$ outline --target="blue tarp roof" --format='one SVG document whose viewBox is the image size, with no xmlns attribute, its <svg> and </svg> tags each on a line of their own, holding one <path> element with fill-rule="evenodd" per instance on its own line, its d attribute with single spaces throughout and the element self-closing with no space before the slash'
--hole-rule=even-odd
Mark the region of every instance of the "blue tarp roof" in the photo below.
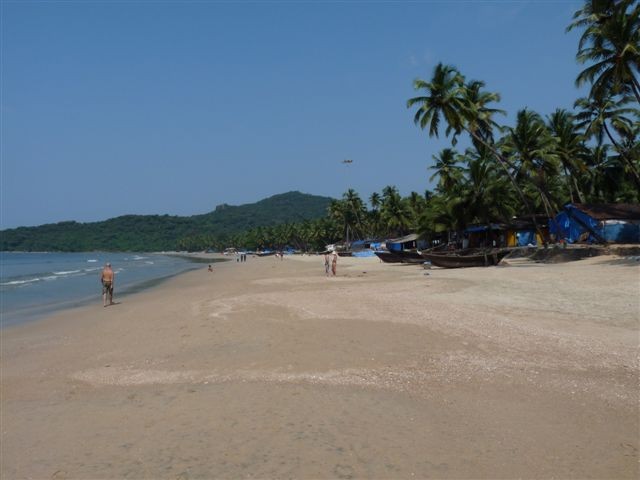
<svg viewBox="0 0 640 480">
<path fill-rule="evenodd" d="M 469 227 L 464 230 L 465 233 L 474 233 L 487 231 L 488 228 L 487 225 L 478 225 L 480 226 L 475 226 Z M 502 229 L 502 226 L 498 224 L 491 224 L 491 230 L 498 230 Z"/>
<path fill-rule="evenodd" d="M 622 221 L 610 224 L 598 220 L 594 218 L 581 209 L 571 204 L 567 204 L 562 212 L 557 215 L 554 222 L 550 222 L 550 233 L 556 236 L 557 240 L 564 240 L 570 243 L 574 243 L 578 241 L 597 242 L 603 240 L 614 243 L 640 243 L 640 224 L 631 221 L 627 222 Z"/>
</svg>

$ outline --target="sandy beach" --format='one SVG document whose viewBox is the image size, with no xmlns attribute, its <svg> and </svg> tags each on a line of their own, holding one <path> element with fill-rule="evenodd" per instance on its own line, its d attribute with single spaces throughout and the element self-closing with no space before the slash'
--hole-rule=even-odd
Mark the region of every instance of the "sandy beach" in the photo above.
<svg viewBox="0 0 640 480">
<path fill-rule="evenodd" d="M 95 305 L 62 312 L 42 320 L 1 331 L 1 479 L 221 478 L 639 478 L 639 373 L 640 267 L 637 261 L 605 256 L 565 264 L 545 265 L 517 259 L 499 267 L 446 270 L 382 264 L 376 259 L 340 258 L 337 278 L 325 278 L 322 257 L 251 258 L 245 263 L 228 262 L 181 275 L 149 290 L 119 299 L 119 304 L 103 309 L 98 290 Z"/>
</svg>

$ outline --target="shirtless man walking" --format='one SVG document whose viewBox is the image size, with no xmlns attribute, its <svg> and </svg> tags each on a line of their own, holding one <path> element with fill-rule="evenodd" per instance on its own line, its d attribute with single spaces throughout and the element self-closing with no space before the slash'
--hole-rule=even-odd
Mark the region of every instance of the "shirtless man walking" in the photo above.
<svg viewBox="0 0 640 480">
<path fill-rule="evenodd" d="M 103 302 L 103 306 L 106 307 L 107 295 L 109 296 L 109 304 L 113 306 L 113 294 L 114 288 L 115 272 L 113 271 L 110 263 L 106 263 L 106 264 L 102 271 L 101 276 L 102 290 Z"/>
</svg>

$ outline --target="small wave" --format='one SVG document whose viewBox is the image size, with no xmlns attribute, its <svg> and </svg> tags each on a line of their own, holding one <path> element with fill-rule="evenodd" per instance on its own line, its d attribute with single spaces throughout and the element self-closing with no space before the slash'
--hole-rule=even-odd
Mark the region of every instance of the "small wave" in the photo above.
<svg viewBox="0 0 640 480">
<path fill-rule="evenodd" d="M 99 261 L 96 259 L 90 259 L 86 261 L 89 263 L 94 263 Z"/>
<path fill-rule="evenodd" d="M 25 280 L 17 280 L 1 283 L 0 284 L 2 286 L 19 285 L 36 282 L 42 280 L 42 279 L 38 277 L 38 278 L 29 279 Z"/>
<path fill-rule="evenodd" d="M 46 281 L 55 280 L 60 277 L 58 277 L 54 275 L 55 276 L 50 276 L 42 277 L 42 280 Z"/>
<path fill-rule="evenodd" d="M 100 270 L 100 267 L 97 267 L 93 268 L 89 268 L 83 270 L 86 272 L 91 272 L 95 271 Z"/>
<path fill-rule="evenodd" d="M 155 263 L 152 261 L 145 261 L 144 263 L 152 265 Z"/>
<path fill-rule="evenodd" d="M 65 275 L 77 273 L 81 271 L 82 270 L 74 270 L 70 271 L 65 271 L 53 272 L 54 275 Z"/>
<path fill-rule="evenodd" d="M 132 256 L 132 260 L 142 260 L 147 258 L 149 257 L 139 256 L 137 255 L 133 257 Z"/>
</svg>

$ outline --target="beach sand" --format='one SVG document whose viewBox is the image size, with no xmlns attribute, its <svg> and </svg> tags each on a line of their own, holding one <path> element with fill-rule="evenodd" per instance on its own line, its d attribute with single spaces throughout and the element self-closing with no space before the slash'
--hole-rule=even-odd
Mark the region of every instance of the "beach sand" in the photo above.
<svg viewBox="0 0 640 480">
<path fill-rule="evenodd" d="M 322 257 L 263 258 L 214 265 L 213 274 L 205 268 L 179 276 L 149 290 L 119 299 L 117 305 L 103 309 L 99 291 L 94 305 L 63 312 L 33 323 L 7 328 L 1 334 L 1 479 L 126 478 L 638 478 L 640 269 L 637 262 L 611 257 L 599 257 L 566 264 L 544 265 L 520 259 L 499 267 L 447 270 L 382 264 L 376 259 L 340 258 L 337 278 L 325 278 Z"/>
</svg>

